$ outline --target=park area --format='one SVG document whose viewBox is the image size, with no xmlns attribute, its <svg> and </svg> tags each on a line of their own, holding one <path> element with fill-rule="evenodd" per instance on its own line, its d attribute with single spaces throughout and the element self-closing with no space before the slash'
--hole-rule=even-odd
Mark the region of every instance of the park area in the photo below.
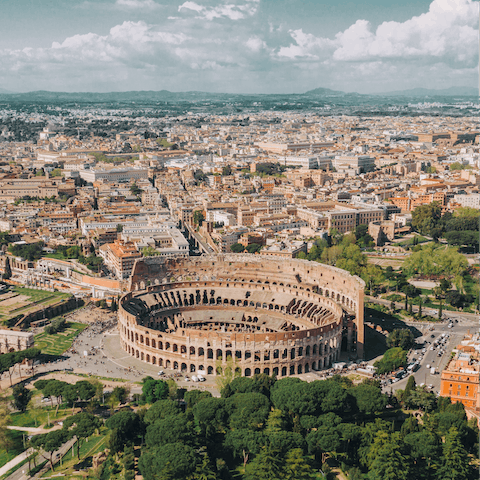
<svg viewBox="0 0 480 480">
<path fill-rule="evenodd" d="M 88 325 L 87 324 L 79 323 L 67 322 L 64 329 L 53 334 L 48 334 L 43 332 L 35 336 L 35 346 L 41 349 L 42 354 L 51 355 L 60 355 L 70 348 L 75 337 L 81 333 Z"/>
<path fill-rule="evenodd" d="M 13 319 L 20 315 L 24 315 L 36 309 L 40 306 L 47 307 L 58 302 L 58 301 L 68 299 L 71 295 L 67 293 L 53 292 L 42 290 L 31 289 L 18 286 L 11 287 L 0 294 L 0 323 L 7 325 Z"/>
</svg>

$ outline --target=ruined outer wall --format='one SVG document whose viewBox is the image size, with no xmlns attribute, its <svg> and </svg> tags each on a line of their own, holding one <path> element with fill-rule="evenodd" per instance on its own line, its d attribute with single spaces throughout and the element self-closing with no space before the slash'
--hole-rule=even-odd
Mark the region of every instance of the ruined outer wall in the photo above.
<svg viewBox="0 0 480 480">
<path fill-rule="evenodd" d="M 364 352 L 364 292 L 365 284 L 362 279 L 338 268 L 306 260 L 266 258 L 258 255 L 238 254 L 219 254 L 177 259 L 147 259 L 148 263 L 140 260 L 136 262 L 132 275 L 131 284 L 131 290 L 145 289 L 148 283 L 156 285 L 173 281 L 194 280 L 201 281 L 226 279 L 250 282 L 259 282 L 274 285 L 282 285 L 304 290 L 317 290 L 320 295 L 333 300 L 347 312 L 355 316 L 355 323 L 357 339 L 357 354 L 359 358 L 363 358 Z"/>
</svg>

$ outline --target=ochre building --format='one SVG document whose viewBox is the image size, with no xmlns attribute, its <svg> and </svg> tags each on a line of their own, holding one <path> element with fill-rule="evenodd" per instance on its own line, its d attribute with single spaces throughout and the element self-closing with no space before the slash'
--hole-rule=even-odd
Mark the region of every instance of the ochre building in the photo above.
<svg viewBox="0 0 480 480">
<path fill-rule="evenodd" d="M 224 254 L 174 259 L 144 258 L 135 263 L 131 279 L 131 292 L 123 296 L 120 302 L 118 319 L 122 348 L 134 357 L 154 365 L 190 372 L 218 373 L 227 366 L 232 366 L 244 376 L 264 373 L 281 377 L 327 368 L 338 359 L 342 347 L 354 356 L 363 357 L 364 337 L 363 310 L 364 281 L 343 270 L 311 261 L 294 259 L 286 260 L 246 254 Z"/>
</svg>

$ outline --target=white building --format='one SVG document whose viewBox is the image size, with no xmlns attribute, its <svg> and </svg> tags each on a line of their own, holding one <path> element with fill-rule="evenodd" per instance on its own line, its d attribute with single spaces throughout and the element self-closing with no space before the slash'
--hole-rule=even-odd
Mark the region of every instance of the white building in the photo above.
<svg viewBox="0 0 480 480">
<path fill-rule="evenodd" d="M 88 182 L 94 182 L 101 179 L 112 182 L 118 182 L 134 180 L 148 179 L 148 169 L 144 168 L 127 168 L 120 169 L 102 170 L 93 169 L 80 171 L 80 175 L 82 179 Z"/>
</svg>

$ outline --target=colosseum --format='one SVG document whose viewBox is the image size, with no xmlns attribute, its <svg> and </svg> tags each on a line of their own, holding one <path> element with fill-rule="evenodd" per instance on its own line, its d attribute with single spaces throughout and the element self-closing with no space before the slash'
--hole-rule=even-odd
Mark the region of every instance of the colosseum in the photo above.
<svg viewBox="0 0 480 480">
<path fill-rule="evenodd" d="M 121 346 L 130 355 L 153 365 L 189 372 L 202 372 L 215 375 L 229 365 L 245 376 L 264 373 L 281 377 L 327 368 L 339 358 L 341 349 L 348 351 L 352 356 L 363 357 L 364 335 L 363 312 L 364 281 L 343 270 L 311 261 L 294 259 L 289 260 L 246 254 L 223 254 L 175 259 L 146 258 L 137 260 L 132 273 L 130 291 L 121 298 L 118 316 Z"/>
</svg>

